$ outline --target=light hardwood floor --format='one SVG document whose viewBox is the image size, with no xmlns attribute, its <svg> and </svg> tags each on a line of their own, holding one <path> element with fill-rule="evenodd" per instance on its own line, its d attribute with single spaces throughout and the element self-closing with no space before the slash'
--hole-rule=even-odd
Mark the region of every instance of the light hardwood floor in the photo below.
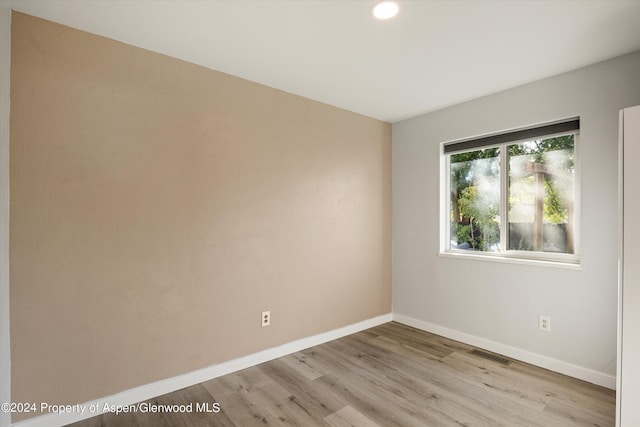
<svg viewBox="0 0 640 427">
<path fill-rule="evenodd" d="M 263 426 L 433 426 L 614 426 L 615 392 L 604 388 L 513 360 L 505 365 L 470 354 L 473 347 L 395 323 L 388 323 L 383 325 L 247 369 L 150 400 L 148 404 L 193 404 L 193 411 L 179 414 L 156 413 L 106 414 L 72 425 L 77 427 L 120 426 L 230 426 L 240 427 Z M 195 405 L 208 403 L 211 410 L 216 402 L 220 404 L 220 413 L 195 412 Z"/>
</svg>

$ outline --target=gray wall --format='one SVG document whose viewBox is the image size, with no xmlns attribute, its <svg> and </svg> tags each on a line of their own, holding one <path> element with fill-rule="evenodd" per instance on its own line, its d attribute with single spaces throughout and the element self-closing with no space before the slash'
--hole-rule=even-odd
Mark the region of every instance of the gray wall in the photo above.
<svg viewBox="0 0 640 427">
<path fill-rule="evenodd" d="M 514 348 L 543 360 L 552 360 L 613 379 L 616 371 L 617 266 L 617 168 L 618 114 L 620 109 L 640 103 L 640 52 L 638 52 L 397 123 L 393 127 L 393 314 L 484 341 L 498 343 L 498 348 Z M 439 146 L 441 142 L 509 129 L 574 116 L 581 116 L 581 131 L 578 152 L 581 171 L 580 195 L 581 219 L 581 270 L 577 270 L 439 257 Z M 538 314 L 551 315 L 552 333 L 538 332 Z"/>
</svg>

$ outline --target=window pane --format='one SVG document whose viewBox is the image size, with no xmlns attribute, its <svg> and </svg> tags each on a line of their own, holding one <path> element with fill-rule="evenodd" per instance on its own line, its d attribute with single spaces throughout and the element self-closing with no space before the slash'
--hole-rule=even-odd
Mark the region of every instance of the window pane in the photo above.
<svg viewBox="0 0 640 427">
<path fill-rule="evenodd" d="M 499 215 L 500 209 L 500 160 L 498 148 L 492 148 L 450 155 L 450 187 L 451 191 L 450 220 L 451 248 L 494 252 L 500 249 Z"/>
<path fill-rule="evenodd" d="M 515 250 L 564 253 L 574 254 L 573 236 L 574 180 L 575 175 L 574 156 L 574 134 L 546 139 L 530 141 L 509 146 L 508 233 L 507 249 Z"/>
</svg>

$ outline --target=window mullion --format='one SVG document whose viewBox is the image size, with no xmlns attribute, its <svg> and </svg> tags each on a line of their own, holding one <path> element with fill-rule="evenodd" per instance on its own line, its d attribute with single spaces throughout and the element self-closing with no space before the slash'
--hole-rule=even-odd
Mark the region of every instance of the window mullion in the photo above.
<svg viewBox="0 0 640 427">
<path fill-rule="evenodd" d="M 508 178 L 509 173 L 508 166 L 508 145 L 504 145 L 500 147 L 500 226 L 499 224 L 500 232 L 500 251 L 504 253 L 507 249 L 508 233 Z"/>
<path fill-rule="evenodd" d="M 445 184 L 441 188 L 441 198 L 440 202 L 441 210 L 441 222 L 440 226 L 441 234 L 441 246 L 447 251 L 451 250 L 451 194 L 451 174 L 450 155 L 443 155 L 441 158 L 443 163 L 441 163 L 441 171 L 444 171 L 444 180 L 441 176 L 441 183 Z"/>
</svg>

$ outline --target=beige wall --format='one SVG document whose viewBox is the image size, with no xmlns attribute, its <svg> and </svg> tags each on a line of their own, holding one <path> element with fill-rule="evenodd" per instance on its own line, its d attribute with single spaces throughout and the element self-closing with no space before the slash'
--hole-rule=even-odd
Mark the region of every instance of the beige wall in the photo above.
<svg viewBox="0 0 640 427">
<path fill-rule="evenodd" d="M 391 312 L 391 128 L 388 124 L 207 69 L 15 12 L 12 25 L 10 257 L 12 396 L 14 402 L 78 403 L 83 402 Z M 272 310 L 272 327 L 260 328 L 260 311 Z"/>
</svg>

